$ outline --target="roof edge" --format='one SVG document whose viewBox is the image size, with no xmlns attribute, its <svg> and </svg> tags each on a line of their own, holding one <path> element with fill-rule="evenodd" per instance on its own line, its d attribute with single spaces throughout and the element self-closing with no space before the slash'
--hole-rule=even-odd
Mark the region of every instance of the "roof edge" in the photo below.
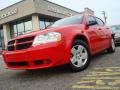
<svg viewBox="0 0 120 90">
<path fill-rule="evenodd" d="M 66 7 L 53 2 L 47 0 L 43 0 L 46 1 L 59 6 L 64 8 L 68 9 L 77 13 L 81 13 L 79 12 L 78 12 L 72 9 Z"/>
<path fill-rule="evenodd" d="M 22 0 L 20 1 L 15 3 L 4 8 L 0 10 L 1 11 L 2 11 L 8 8 L 20 3 L 26 0 Z"/>
<path fill-rule="evenodd" d="M 79 12 L 78 12 L 72 9 L 66 7 L 53 2 L 47 0 L 43 0 L 53 4 L 57 5 L 64 8 L 68 9 L 77 13 L 81 13 Z M 15 3 L 2 9 L 0 11 L 2 11 L 8 8 L 20 3 L 26 0 L 22 0 L 20 1 Z"/>
</svg>

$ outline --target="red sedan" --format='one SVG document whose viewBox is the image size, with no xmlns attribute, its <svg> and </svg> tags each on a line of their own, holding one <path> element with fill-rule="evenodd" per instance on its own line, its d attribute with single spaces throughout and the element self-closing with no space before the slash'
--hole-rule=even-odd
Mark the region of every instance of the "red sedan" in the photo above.
<svg viewBox="0 0 120 90">
<path fill-rule="evenodd" d="M 7 50 L 3 52 L 4 61 L 9 69 L 29 70 L 47 68 L 68 64 L 72 70 L 76 71 L 80 71 L 86 69 L 90 63 L 90 57 L 105 50 L 109 52 L 115 52 L 115 48 L 114 37 L 110 28 L 106 26 L 105 25 L 103 21 L 101 19 L 94 16 L 88 15 L 80 15 L 74 16 L 63 19 L 57 21 L 47 29 L 40 31 L 34 32 L 20 36 L 9 41 Z"/>
</svg>

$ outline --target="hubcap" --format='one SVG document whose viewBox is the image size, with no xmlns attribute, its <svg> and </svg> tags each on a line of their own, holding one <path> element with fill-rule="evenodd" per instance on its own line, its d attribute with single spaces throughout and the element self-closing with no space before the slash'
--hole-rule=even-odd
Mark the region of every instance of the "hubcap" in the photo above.
<svg viewBox="0 0 120 90">
<path fill-rule="evenodd" d="M 88 53 L 85 47 L 81 45 L 78 45 L 74 46 L 71 50 L 71 59 L 70 59 L 72 64 L 77 67 L 81 67 L 85 65 L 88 59 Z"/>
</svg>

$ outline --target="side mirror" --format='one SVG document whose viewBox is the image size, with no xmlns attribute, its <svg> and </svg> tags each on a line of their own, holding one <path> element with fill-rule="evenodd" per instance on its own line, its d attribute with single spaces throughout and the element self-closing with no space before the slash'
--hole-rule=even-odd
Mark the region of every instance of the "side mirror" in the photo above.
<svg viewBox="0 0 120 90">
<path fill-rule="evenodd" d="M 98 23 L 95 21 L 89 21 L 89 24 L 86 25 L 89 26 L 96 25 Z"/>
</svg>

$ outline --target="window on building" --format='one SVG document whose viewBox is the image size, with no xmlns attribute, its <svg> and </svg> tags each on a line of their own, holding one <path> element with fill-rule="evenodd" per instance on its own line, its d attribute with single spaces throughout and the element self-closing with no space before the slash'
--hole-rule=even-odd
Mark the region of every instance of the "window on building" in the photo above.
<svg viewBox="0 0 120 90">
<path fill-rule="evenodd" d="M 45 22 L 46 21 L 42 20 L 40 22 L 40 29 L 45 29 L 46 25 L 45 27 Z"/>
<path fill-rule="evenodd" d="M 10 26 L 11 30 L 10 28 L 11 38 L 21 35 L 23 35 L 24 34 L 32 31 L 32 21 L 30 20 L 22 20 L 22 21 L 11 23 Z"/>
<path fill-rule="evenodd" d="M 31 21 L 27 21 L 26 23 L 25 21 L 25 32 L 31 32 L 32 28 L 32 22 Z"/>
<path fill-rule="evenodd" d="M 13 32 L 17 34 L 17 25 L 13 25 Z"/>
<path fill-rule="evenodd" d="M 17 26 L 18 35 L 20 35 L 24 34 L 25 28 L 24 27 L 24 23 L 22 22 L 20 23 L 18 23 Z"/>
<path fill-rule="evenodd" d="M 5 49 L 4 40 L 3 29 L 0 29 L 0 50 L 4 50 Z"/>
<path fill-rule="evenodd" d="M 50 25 L 51 23 L 48 21 L 45 22 L 46 27 Z"/>
<path fill-rule="evenodd" d="M 56 21 L 54 19 L 50 18 L 48 19 L 49 18 L 44 19 L 46 18 L 42 18 L 41 20 L 40 18 L 40 29 L 44 29 L 50 25 L 51 25 Z"/>
</svg>

